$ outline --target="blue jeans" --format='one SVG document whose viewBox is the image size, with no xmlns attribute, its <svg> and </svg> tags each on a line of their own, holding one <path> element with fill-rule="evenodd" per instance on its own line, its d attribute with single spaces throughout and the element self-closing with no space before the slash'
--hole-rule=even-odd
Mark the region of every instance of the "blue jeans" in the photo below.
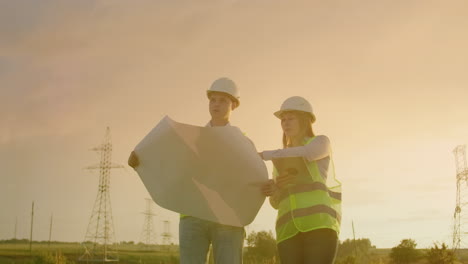
<svg viewBox="0 0 468 264">
<path fill-rule="evenodd" d="M 194 217 L 189 216 L 180 219 L 179 228 L 180 260 L 180 264 L 206 264 L 207 256 L 209 246 L 212 242 L 214 257 L 214 262 L 220 264 L 242 264 L 242 251 L 245 234 L 243 227 L 236 227 L 224 225 L 204 220 Z"/>
<path fill-rule="evenodd" d="M 307 232 L 301 232 L 291 238 L 283 241 L 278 244 L 278 250 L 280 258 L 282 264 L 302 264 L 300 263 L 309 264 L 333 264 L 337 250 L 338 242 L 337 233 L 331 229 L 319 229 Z"/>
</svg>

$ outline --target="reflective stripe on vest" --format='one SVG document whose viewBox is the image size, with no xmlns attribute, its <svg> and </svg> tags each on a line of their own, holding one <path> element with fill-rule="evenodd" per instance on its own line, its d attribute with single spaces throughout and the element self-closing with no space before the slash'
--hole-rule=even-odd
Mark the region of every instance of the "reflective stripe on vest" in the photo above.
<svg viewBox="0 0 468 264">
<path fill-rule="evenodd" d="M 335 192 L 328 189 L 324 183 L 320 182 L 313 182 L 315 183 L 302 184 L 291 187 L 289 189 L 281 190 L 279 195 L 279 199 L 277 200 L 281 201 L 289 196 L 289 194 L 297 194 L 299 193 L 312 191 L 319 190 L 326 191 L 330 194 L 328 195 L 333 198 L 341 201 L 341 192 Z"/>
<path fill-rule="evenodd" d="M 276 235 L 278 243 L 292 237 L 300 232 L 307 232 L 317 229 L 326 228 L 334 230 L 338 235 L 340 231 L 341 215 L 341 184 L 335 179 L 334 174 L 333 168 L 329 166 L 328 175 L 321 176 L 316 161 L 310 162 L 304 159 L 310 174 L 310 182 L 298 184 L 283 190 L 279 193 L 278 202 L 279 200 L 278 215 L 276 225 Z M 337 184 L 331 187 L 326 185 L 326 178 L 330 180 L 335 180 Z M 315 138 L 311 138 L 304 144 L 308 144 Z M 333 165 L 330 153 L 330 165 Z M 275 168 L 274 173 L 277 173 Z"/>
<path fill-rule="evenodd" d="M 341 216 L 333 209 L 327 206 L 323 205 L 316 205 L 311 207 L 296 209 L 292 211 L 291 212 L 291 213 L 283 215 L 283 216 L 278 218 L 276 224 L 277 227 L 283 225 L 288 221 L 290 221 L 293 217 L 296 218 L 315 214 L 324 213 L 328 214 L 337 219 L 340 224 L 341 220 Z"/>
</svg>

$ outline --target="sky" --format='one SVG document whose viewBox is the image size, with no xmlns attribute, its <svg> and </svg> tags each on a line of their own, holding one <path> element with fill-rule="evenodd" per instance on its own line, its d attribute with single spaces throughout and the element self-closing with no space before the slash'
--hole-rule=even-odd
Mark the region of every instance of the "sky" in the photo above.
<svg viewBox="0 0 468 264">
<path fill-rule="evenodd" d="M 64 1 L 0 0 L 0 239 L 13 238 L 16 224 L 18 238 L 29 238 L 31 202 L 35 202 L 34 229 L 33 240 L 48 240 L 50 219 L 53 213 L 52 239 L 62 241 L 83 241 L 96 195 L 99 174 L 83 169 L 99 162 L 99 155 L 89 150 L 103 141 L 106 127 L 110 127 L 113 145 L 112 162 L 125 165 L 125 169 L 113 170 L 111 178 L 111 203 L 117 241 L 141 241 L 147 192 L 138 176 L 126 163 L 129 154 L 145 135 L 166 115 L 179 122 L 203 126 L 210 119 L 206 91 L 216 78 L 226 76 L 234 80 L 240 89 L 241 106 L 233 112 L 230 123 L 241 128 L 254 143 L 258 151 L 281 148 L 281 131 L 279 121 L 272 115 L 287 97 L 298 95 L 310 100 L 317 118 L 313 131 L 330 137 L 337 178 L 343 183 L 343 210 L 341 240 L 353 238 L 352 222 L 356 238 L 368 238 L 379 248 L 394 248 L 402 239 L 413 238 L 420 248 L 429 247 L 435 242 L 451 243 L 456 190 L 454 148 L 468 142 L 468 73 L 468 15 L 468 2 L 461 0 L 436 1 L 370 0 L 343 1 L 255 0 L 216 0 Z M 247 231 L 274 230 L 275 212 L 266 202 Z M 177 241 L 178 215 L 154 205 L 156 233 L 162 233 L 162 221 L 170 221 L 175 243 Z M 265 162 L 271 172 L 272 162 Z"/>
</svg>

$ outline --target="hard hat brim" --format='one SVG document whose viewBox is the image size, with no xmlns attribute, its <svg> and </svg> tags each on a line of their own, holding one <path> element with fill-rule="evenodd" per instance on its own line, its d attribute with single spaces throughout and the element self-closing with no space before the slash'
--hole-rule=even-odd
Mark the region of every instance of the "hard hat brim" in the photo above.
<svg viewBox="0 0 468 264">
<path fill-rule="evenodd" d="M 307 112 L 294 109 L 283 109 L 285 110 L 281 110 L 274 112 L 274 115 L 279 119 L 281 119 L 281 115 L 285 112 L 301 112 L 305 113 L 309 115 L 311 119 L 311 123 L 314 123 L 316 120 L 316 118 L 314 114 Z"/>
<path fill-rule="evenodd" d="M 237 98 L 236 98 L 230 94 L 225 92 L 218 91 L 214 91 L 208 90 L 206 91 L 208 99 L 211 93 L 218 93 L 223 94 L 227 96 L 233 101 L 237 103 L 237 107 L 239 107 L 240 103 L 240 100 Z"/>
</svg>

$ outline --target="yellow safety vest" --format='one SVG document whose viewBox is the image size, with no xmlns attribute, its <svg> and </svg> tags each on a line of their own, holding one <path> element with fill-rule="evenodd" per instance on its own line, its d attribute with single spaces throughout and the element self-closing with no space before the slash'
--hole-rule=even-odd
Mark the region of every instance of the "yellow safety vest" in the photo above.
<svg viewBox="0 0 468 264">
<path fill-rule="evenodd" d="M 318 229 L 328 228 L 334 230 L 338 235 L 340 231 L 341 213 L 341 183 L 335 178 L 332 158 L 330 153 L 330 162 L 328 168 L 328 175 L 325 180 L 320 174 L 316 161 L 309 162 L 305 159 L 310 176 L 310 181 L 282 189 L 277 198 L 279 202 L 278 209 L 278 214 L 276 222 L 276 230 L 277 244 L 294 236 L 300 232 L 306 232 Z M 306 140 L 305 144 L 309 144 L 315 137 Z M 274 167 L 274 177 L 277 177 L 278 173 Z"/>
</svg>

